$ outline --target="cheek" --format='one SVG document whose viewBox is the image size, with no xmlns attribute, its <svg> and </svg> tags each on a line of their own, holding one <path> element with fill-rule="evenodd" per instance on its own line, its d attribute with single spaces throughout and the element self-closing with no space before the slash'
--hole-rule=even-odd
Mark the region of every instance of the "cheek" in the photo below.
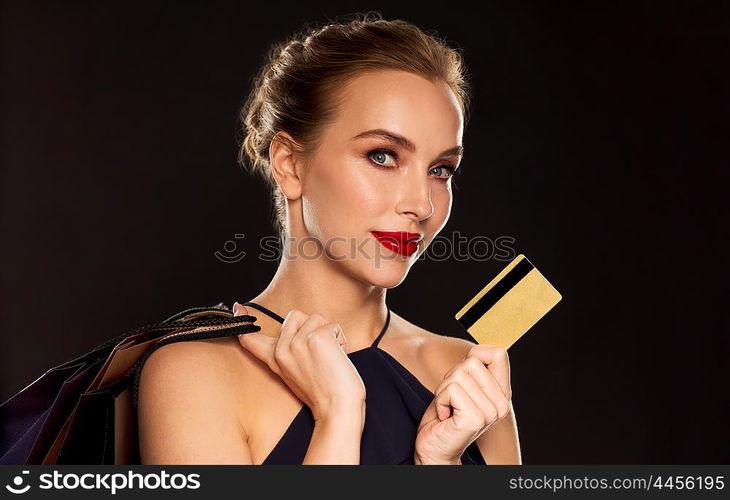
<svg viewBox="0 0 730 500">
<path fill-rule="evenodd" d="M 367 166 L 345 163 L 334 165 L 316 165 L 320 167 L 316 180 L 305 187 L 305 196 L 303 196 L 303 207 L 305 219 L 311 233 L 324 237 L 347 234 L 358 231 L 358 225 L 362 226 L 361 230 L 365 232 L 374 221 L 374 216 L 387 210 L 389 197 L 389 189 L 393 189 L 392 183 L 385 182 L 388 176 L 378 176 L 376 172 L 369 172 Z"/>
<path fill-rule="evenodd" d="M 379 212 L 387 204 L 388 196 L 388 189 L 387 176 L 382 175 L 378 176 L 376 172 L 370 171 L 367 166 L 351 164 L 345 165 L 336 174 L 328 176 L 327 191 L 328 198 L 333 200 L 341 206 L 343 212 L 347 212 L 350 216 L 355 214 Z"/>
<path fill-rule="evenodd" d="M 386 175 L 377 175 L 378 172 L 368 172 L 366 167 L 359 169 L 353 169 L 347 180 L 347 186 L 343 191 L 350 209 L 355 213 L 366 214 L 376 214 L 384 212 L 389 205 L 390 195 L 389 189 L 393 189 L 393 182 L 389 183 Z"/>
</svg>

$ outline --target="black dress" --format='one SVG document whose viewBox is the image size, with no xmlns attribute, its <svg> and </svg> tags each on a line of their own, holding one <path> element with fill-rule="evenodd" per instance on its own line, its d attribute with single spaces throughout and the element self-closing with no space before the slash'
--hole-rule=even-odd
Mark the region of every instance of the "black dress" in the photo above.
<svg viewBox="0 0 730 500">
<path fill-rule="evenodd" d="M 377 346 L 389 326 L 390 314 L 389 308 L 385 325 L 371 346 L 347 354 L 360 375 L 366 388 L 366 418 L 362 435 L 360 451 L 360 465 L 384 464 L 414 464 L 415 439 L 419 423 L 426 409 L 435 395 L 392 356 Z M 301 409 L 274 448 L 262 464 L 302 464 L 314 429 L 314 419 L 309 407 L 304 403 Z M 476 443 L 472 442 L 461 457 L 462 465 L 486 464 Z M 264 307 L 252 302 L 242 304 L 255 308 L 283 323 L 284 318 Z"/>
</svg>

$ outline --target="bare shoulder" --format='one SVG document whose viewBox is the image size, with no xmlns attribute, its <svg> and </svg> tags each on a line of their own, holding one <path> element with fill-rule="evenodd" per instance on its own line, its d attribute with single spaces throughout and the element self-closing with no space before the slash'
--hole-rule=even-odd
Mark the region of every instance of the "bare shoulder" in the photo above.
<svg viewBox="0 0 730 500">
<path fill-rule="evenodd" d="M 178 377 L 192 378 L 191 373 L 197 376 L 203 375 L 207 378 L 223 375 L 224 367 L 220 363 L 225 363 L 228 357 L 226 353 L 226 346 L 234 339 L 220 338 L 216 339 L 195 340 L 175 342 L 164 345 L 154 350 L 144 364 L 143 373 L 152 370 L 158 370 L 163 368 L 167 371 L 178 371 L 169 374 Z"/>
<path fill-rule="evenodd" d="M 140 375 L 140 401 L 143 397 L 143 387 L 165 392 L 154 396 L 178 399 L 187 394 L 206 395 L 203 401 L 214 401 L 218 404 L 238 405 L 237 376 L 244 366 L 239 362 L 240 345 L 235 337 L 176 342 L 157 348 L 146 361 Z"/>
<path fill-rule="evenodd" d="M 411 322 L 396 314 L 391 312 L 398 330 L 399 343 L 403 348 L 405 360 L 411 359 L 413 364 L 417 363 L 427 368 L 428 373 L 422 373 L 422 380 L 430 381 L 431 389 L 438 385 L 447 371 L 463 359 L 476 343 L 466 339 L 430 331 Z"/>
<path fill-rule="evenodd" d="M 213 339 L 204 341 L 187 341 L 168 344 L 156 349 L 145 362 L 140 375 L 138 415 L 140 446 L 140 452 L 143 463 L 197 463 L 250 463 L 250 456 L 246 442 L 246 437 L 238 417 L 237 409 L 240 404 L 235 387 L 231 382 L 232 359 L 228 347 L 234 339 Z"/>
</svg>

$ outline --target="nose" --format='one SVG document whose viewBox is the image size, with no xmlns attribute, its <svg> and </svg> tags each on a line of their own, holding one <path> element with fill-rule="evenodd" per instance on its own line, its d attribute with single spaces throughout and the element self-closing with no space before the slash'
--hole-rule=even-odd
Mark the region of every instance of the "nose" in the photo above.
<svg viewBox="0 0 730 500">
<path fill-rule="evenodd" d="M 401 187 L 399 201 L 397 207 L 398 213 L 405 215 L 418 221 L 426 219 L 433 214 L 434 208 L 431 198 L 431 186 L 428 177 L 423 175 L 422 171 L 418 169 L 410 169 L 409 175 L 405 176 L 404 180 Z"/>
</svg>

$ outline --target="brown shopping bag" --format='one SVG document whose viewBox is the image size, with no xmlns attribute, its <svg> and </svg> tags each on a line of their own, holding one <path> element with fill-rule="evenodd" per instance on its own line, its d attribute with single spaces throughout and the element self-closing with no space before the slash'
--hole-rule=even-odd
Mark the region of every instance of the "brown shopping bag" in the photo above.
<svg viewBox="0 0 730 500">
<path fill-rule="evenodd" d="M 174 315 L 159 323 L 145 326 L 113 338 L 80 357 L 51 369 L 0 406 L 0 464 L 127 464 L 140 463 L 136 429 L 136 393 L 138 380 L 143 364 L 154 350 L 168 343 L 236 335 L 260 330 L 255 317 L 248 315 L 234 317 L 230 309 L 221 303 L 215 306 L 190 308 Z"/>
</svg>

